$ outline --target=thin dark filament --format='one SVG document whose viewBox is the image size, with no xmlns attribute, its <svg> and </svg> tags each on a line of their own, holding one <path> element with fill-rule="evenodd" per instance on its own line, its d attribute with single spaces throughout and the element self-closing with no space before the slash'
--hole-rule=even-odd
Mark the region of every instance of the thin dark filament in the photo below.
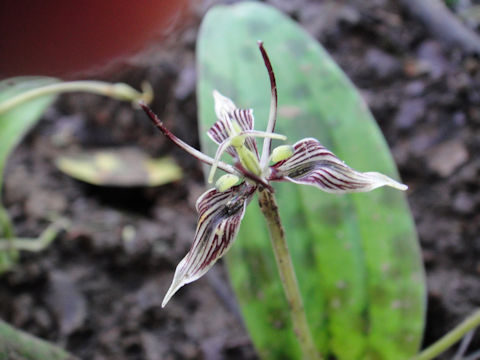
<svg viewBox="0 0 480 360">
<path fill-rule="evenodd" d="M 198 150 L 192 147 L 181 140 L 168 130 L 163 123 L 153 111 L 142 101 L 138 103 L 145 112 L 156 127 L 170 140 L 182 149 L 186 151 L 197 159 L 207 164 L 211 165 L 214 163 L 214 159 L 204 154 Z M 232 174 L 237 174 L 238 172 L 230 165 L 221 162 L 218 163 L 218 168 Z"/>
<path fill-rule="evenodd" d="M 269 75 L 271 90 L 271 98 L 269 119 L 267 127 L 266 132 L 274 132 L 276 123 L 278 101 L 276 81 L 274 73 L 269 57 L 263 46 L 263 42 L 258 40 L 258 45 L 263 59 Z M 262 167 L 266 166 L 271 150 L 271 138 L 265 138 L 263 146 L 261 164 Z"/>
</svg>

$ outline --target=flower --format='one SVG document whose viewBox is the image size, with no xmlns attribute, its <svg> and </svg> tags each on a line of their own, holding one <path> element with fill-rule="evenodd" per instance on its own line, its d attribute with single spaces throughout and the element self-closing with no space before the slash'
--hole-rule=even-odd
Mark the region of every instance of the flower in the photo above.
<svg viewBox="0 0 480 360">
<path fill-rule="evenodd" d="M 268 57 L 260 41 L 259 47 L 270 77 L 271 89 L 271 108 L 268 125 L 265 132 L 254 130 L 254 122 L 253 109 L 238 109 L 233 101 L 214 90 L 213 94 L 217 120 L 208 131 L 209 136 L 219 147 L 213 159 L 188 145 L 173 135 L 147 106 L 141 102 L 142 107 L 153 122 L 169 139 L 201 161 L 212 166 L 207 182 L 212 183 L 217 167 L 228 173 L 218 179 L 214 187 L 206 191 L 197 201 L 198 222 L 192 246 L 190 250 L 177 266 L 172 283 L 162 303 L 162 308 L 181 287 L 200 278 L 225 254 L 232 245 L 237 234 L 247 206 L 258 189 L 265 188 L 273 192 L 270 183 L 276 181 L 287 181 L 299 184 L 314 186 L 326 192 L 338 194 L 369 191 L 382 186 L 388 186 L 404 191 L 408 187 L 378 172 L 358 172 L 348 166 L 314 138 L 306 138 L 296 142 L 293 146 L 287 145 L 280 146 L 271 151 L 271 139 L 287 140 L 285 136 L 274 133 L 277 105 L 277 95 L 275 77 Z M 234 159 L 233 166 L 220 161 L 221 156 L 225 151 Z M 256 142 L 257 137 L 264 138 L 262 153 L 260 158 Z"/>
</svg>

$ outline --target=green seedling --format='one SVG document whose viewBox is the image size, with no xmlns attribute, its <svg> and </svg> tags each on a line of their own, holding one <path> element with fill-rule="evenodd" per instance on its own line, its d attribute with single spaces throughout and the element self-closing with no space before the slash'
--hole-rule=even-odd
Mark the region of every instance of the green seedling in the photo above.
<svg viewBox="0 0 480 360">
<path fill-rule="evenodd" d="M 152 100 L 152 89 L 147 83 L 143 87 L 143 92 L 139 92 L 124 83 L 114 84 L 98 81 L 81 81 L 63 82 L 57 79 L 45 77 L 19 77 L 0 81 L 0 191 L 3 183 L 4 170 L 8 157 L 15 147 L 26 133 L 38 120 L 59 94 L 67 92 L 88 92 L 111 97 L 116 99 L 135 103 L 141 99 L 148 102 Z M 19 239 L 15 238 L 13 226 L 6 211 L 1 203 L 1 191 L 0 194 L 0 274 L 15 264 L 18 256 L 18 250 L 40 251 L 49 245 L 58 231 L 58 224 L 56 223 L 46 229 L 44 233 L 37 239 Z"/>
<path fill-rule="evenodd" d="M 153 158 L 136 148 L 123 147 L 119 148 L 103 149 L 60 156 L 56 161 L 56 166 L 63 172 L 74 178 L 90 184 L 99 186 L 128 187 L 159 186 L 170 183 L 178 180 L 182 178 L 182 173 L 181 169 L 171 157 Z"/>
</svg>

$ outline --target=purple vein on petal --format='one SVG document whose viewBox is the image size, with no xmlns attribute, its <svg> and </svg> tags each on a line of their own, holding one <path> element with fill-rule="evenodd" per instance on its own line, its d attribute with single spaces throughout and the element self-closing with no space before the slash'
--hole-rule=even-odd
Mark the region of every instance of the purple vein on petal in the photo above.
<svg viewBox="0 0 480 360">
<path fill-rule="evenodd" d="M 317 139 L 307 138 L 297 142 L 294 146 L 294 154 L 289 158 L 273 165 L 270 180 L 276 180 L 280 181 L 285 180 L 300 184 L 312 185 L 326 192 L 337 193 L 366 192 L 382 186 L 389 186 L 401 190 L 406 190 L 407 186 L 396 181 L 383 174 L 376 172 L 359 172 L 353 169 L 348 166 L 320 143 Z"/>
<path fill-rule="evenodd" d="M 185 257 L 181 260 L 176 269 L 172 283 L 162 303 L 163 308 L 173 295 L 183 286 L 198 279 L 202 276 L 222 257 L 232 244 L 237 234 L 244 215 L 246 206 L 256 190 L 256 186 L 250 185 L 244 182 L 224 192 L 220 192 L 215 189 L 211 189 L 204 193 L 197 201 L 198 223 L 192 247 Z"/>
<path fill-rule="evenodd" d="M 219 145 L 223 143 L 231 137 L 231 131 L 233 130 L 232 121 L 236 122 L 242 131 L 250 131 L 254 129 L 254 118 L 252 109 L 242 109 L 236 108 L 235 104 L 229 99 L 216 90 L 213 93 L 215 104 L 215 111 L 217 116 L 217 120 L 206 133 L 213 141 Z M 246 137 L 245 144 L 249 150 L 258 156 L 258 151 L 254 137 Z M 236 153 L 233 147 L 229 146 L 226 150 L 232 157 L 236 158 Z"/>
</svg>

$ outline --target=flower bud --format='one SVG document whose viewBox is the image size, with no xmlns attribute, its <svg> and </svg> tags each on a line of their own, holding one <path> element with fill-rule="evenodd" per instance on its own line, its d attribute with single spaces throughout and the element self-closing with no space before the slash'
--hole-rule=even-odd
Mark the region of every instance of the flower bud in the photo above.
<svg viewBox="0 0 480 360">
<path fill-rule="evenodd" d="M 238 176 L 231 174 L 225 174 L 218 179 L 215 185 L 217 191 L 222 192 L 227 191 L 238 183 L 240 179 Z"/>
<path fill-rule="evenodd" d="M 274 163 L 285 160 L 289 158 L 293 155 L 294 151 L 294 150 L 293 146 L 289 145 L 282 145 L 273 149 L 271 156 L 271 161 Z"/>
</svg>

